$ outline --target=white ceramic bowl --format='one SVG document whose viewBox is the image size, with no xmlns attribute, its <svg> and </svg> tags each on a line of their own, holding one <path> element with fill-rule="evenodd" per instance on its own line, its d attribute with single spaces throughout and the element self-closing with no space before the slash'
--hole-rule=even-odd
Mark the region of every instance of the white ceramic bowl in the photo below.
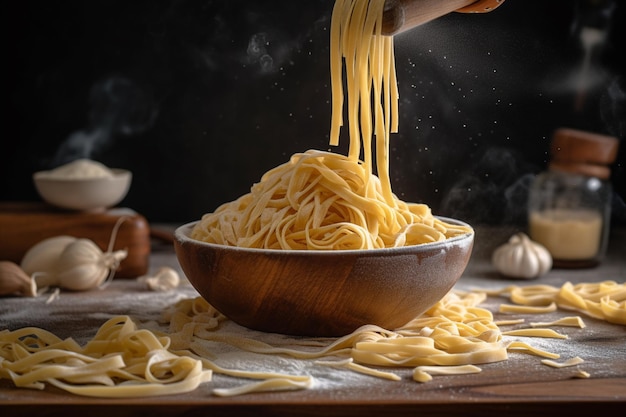
<svg viewBox="0 0 626 417">
<path fill-rule="evenodd" d="M 48 171 L 39 171 L 33 175 L 34 184 L 38 192 L 45 202 L 60 208 L 83 211 L 100 211 L 114 206 L 123 200 L 127 194 L 133 177 L 130 171 L 121 169 L 111 169 L 113 176 L 107 177 L 83 178 L 62 178 L 50 176 Z"/>
</svg>

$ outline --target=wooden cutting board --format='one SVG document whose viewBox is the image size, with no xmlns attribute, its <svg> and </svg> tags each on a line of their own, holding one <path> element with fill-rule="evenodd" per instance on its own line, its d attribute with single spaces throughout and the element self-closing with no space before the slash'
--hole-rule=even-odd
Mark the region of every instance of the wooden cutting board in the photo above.
<svg viewBox="0 0 626 417">
<path fill-rule="evenodd" d="M 150 229 L 147 220 L 139 214 L 128 208 L 115 208 L 100 212 L 80 212 L 57 209 L 44 203 L 34 202 L 0 202 L 0 260 L 8 260 L 19 264 L 25 253 L 35 244 L 46 238 L 62 235 L 92 239 L 103 251 L 107 250 L 115 224 L 123 216 L 124 220 L 118 230 L 113 250 L 127 249 L 128 253 L 116 273 L 115 278 L 135 278 L 148 272 L 150 249 Z"/>
</svg>

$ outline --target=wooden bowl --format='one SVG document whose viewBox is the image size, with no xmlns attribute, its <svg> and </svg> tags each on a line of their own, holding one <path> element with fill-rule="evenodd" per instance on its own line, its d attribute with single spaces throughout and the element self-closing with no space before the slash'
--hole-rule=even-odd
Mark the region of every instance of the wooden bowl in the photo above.
<svg viewBox="0 0 626 417">
<path fill-rule="evenodd" d="M 238 324 L 251 329 L 284 334 L 312 336 L 343 336 L 366 324 L 374 324 L 387 329 L 398 328 L 424 312 L 450 291 L 465 269 L 470 257 L 474 239 L 473 232 L 436 243 L 385 249 L 326 251 L 250 249 L 205 243 L 189 237 L 195 221 L 176 228 L 174 243 L 176 255 L 184 273 L 202 297 L 220 312 Z M 464 224 L 460 221 L 442 218 L 449 223 Z"/>
</svg>

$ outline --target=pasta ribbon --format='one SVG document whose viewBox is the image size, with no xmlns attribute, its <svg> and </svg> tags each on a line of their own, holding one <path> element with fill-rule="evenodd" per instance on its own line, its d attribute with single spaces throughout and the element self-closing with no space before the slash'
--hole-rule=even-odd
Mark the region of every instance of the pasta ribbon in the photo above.
<svg viewBox="0 0 626 417">
<path fill-rule="evenodd" d="M 561 368 L 573 366 L 583 363 L 584 361 L 583 359 L 577 356 L 572 358 L 571 358 L 563 362 L 557 362 L 553 360 L 547 359 L 545 359 L 541 360 L 541 364 L 542 363 L 549 366 L 557 368 Z"/>
<path fill-rule="evenodd" d="M 418 366 L 413 371 L 413 379 L 418 382 L 427 382 L 432 380 L 432 375 L 453 375 L 477 373 L 482 372 L 481 368 L 473 365 L 461 365 L 457 366 L 441 366 L 437 367 L 431 366 Z"/>
<path fill-rule="evenodd" d="M 511 313 L 534 314 L 543 314 L 556 311 L 558 306 L 553 302 L 548 305 L 544 306 L 519 305 L 501 304 L 498 310 L 503 313 Z"/>
<path fill-rule="evenodd" d="M 557 332 L 551 329 L 539 328 L 526 328 L 522 329 L 519 329 L 503 332 L 503 335 L 512 336 L 538 337 L 547 338 L 567 339 L 568 336 Z"/>
<path fill-rule="evenodd" d="M 532 327 L 541 327 L 560 326 L 564 326 L 584 328 L 586 327 L 586 325 L 580 316 L 572 316 L 570 317 L 565 317 L 549 322 L 531 322 L 530 325 Z"/>
<path fill-rule="evenodd" d="M 385 379 L 397 381 L 401 379 L 397 374 L 383 371 L 371 368 L 355 363 L 352 358 L 348 358 L 343 360 L 337 361 L 325 361 L 319 360 L 314 363 L 321 365 L 349 369 L 361 373 Z"/>
<path fill-rule="evenodd" d="M 213 391 L 214 394 L 221 397 L 235 396 L 255 392 L 280 391 L 291 390 L 296 390 L 310 388 L 313 384 L 313 378 L 307 378 L 302 381 L 295 381 L 292 379 L 272 378 L 265 380 L 251 383 L 230 389 L 218 388 Z"/>
</svg>

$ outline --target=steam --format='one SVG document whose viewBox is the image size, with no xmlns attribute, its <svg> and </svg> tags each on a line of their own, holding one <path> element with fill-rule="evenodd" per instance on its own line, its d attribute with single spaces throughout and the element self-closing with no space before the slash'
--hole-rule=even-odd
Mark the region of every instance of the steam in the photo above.
<svg viewBox="0 0 626 417">
<path fill-rule="evenodd" d="M 252 35 L 248 44 L 247 53 L 248 61 L 251 63 L 258 63 L 259 66 L 262 73 L 266 73 L 273 72 L 274 66 L 274 60 L 268 52 L 269 42 L 267 38 L 267 34 L 263 32 Z"/>
<path fill-rule="evenodd" d="M 152 105 L 145 92 L 130 80 L 122 77 L 111 77 L 98 82 L 92 87 L 89 97 L 90 110 L 88 116 L 88 123 L 85 128 L 72 133 L 58 148 L 52 162 L 52 166 L 58 166 L 79 158 L 94 158 L 94 155 L 112 144 L 117 137 L 124 136 L 128 137 L 142 133 L 152 125 L 158 112 Z"/>
<path fill-rule="evenodd" d="M 507 148 L 489 148 L 482 156 L 476 165 L 470 170 L 461 174 L 458 181 L 445 196 L 442 202 L 442 212 L 449 216 L 457 218 L 465 218 L 476 224 L 497 224 L 524 223 L 527 214 L 526 203 L 530 186 L 535 176 L 528 173 L 528 167 L 524 166 L 523 159 Z"/>
<path fill-rule="evenodd" d="M 589 27 L 583 27 L 580 34 L 580 39 L 583 49 L 583 61 L 578 78 L 577 95 L 575 105 L 575 109 L 580 112 L 583 108 L 587 91 L 597 83 L 602 81 L 602 77 L 595 76 L 591 73 L 592 57 L 596 49 L 603 45 L 607 36 L 606 32 L 600 29 Z"/>
<path fill-rule="evenodd" d="M 612 81 L 600 101 L 601 113 L 603 121 L 607 127 L 607 131 L 612 135 L 621 138 L 626 137 L 626 118 L 623 116 L 626 115 L 626 91 L 619 84 L 624 81 L 619 78 L 612 79 Z"/>
<path fill-rule="evenodd" d="M 325 27 L 329 22 L 329 17 L 325 11 L 310 26 L 310 20 L 306 19 L 303 24 L 299 24 L 297 18 L 290 22 L 285 21 L 283 15 L 296 16 L 305 12 L 303 8 L 311 7 L 315 13 L 320 13 L 315 6 L 297 2 L 283 4 L 277 9 L 263 3 L 262 12 L 250 10 L 246 13 L 246 26 L 253 30 L 248 39 L 245 55 L 240 56 L 240 60 L 246 67 L 257 70 L 259 75 L 270 75 L 283 70 L 286 65 L 293 64 L 292 56 L 302 51 L 305 42 L 310 42 L 315 31 L 321 27 Z"/>
</svg>

